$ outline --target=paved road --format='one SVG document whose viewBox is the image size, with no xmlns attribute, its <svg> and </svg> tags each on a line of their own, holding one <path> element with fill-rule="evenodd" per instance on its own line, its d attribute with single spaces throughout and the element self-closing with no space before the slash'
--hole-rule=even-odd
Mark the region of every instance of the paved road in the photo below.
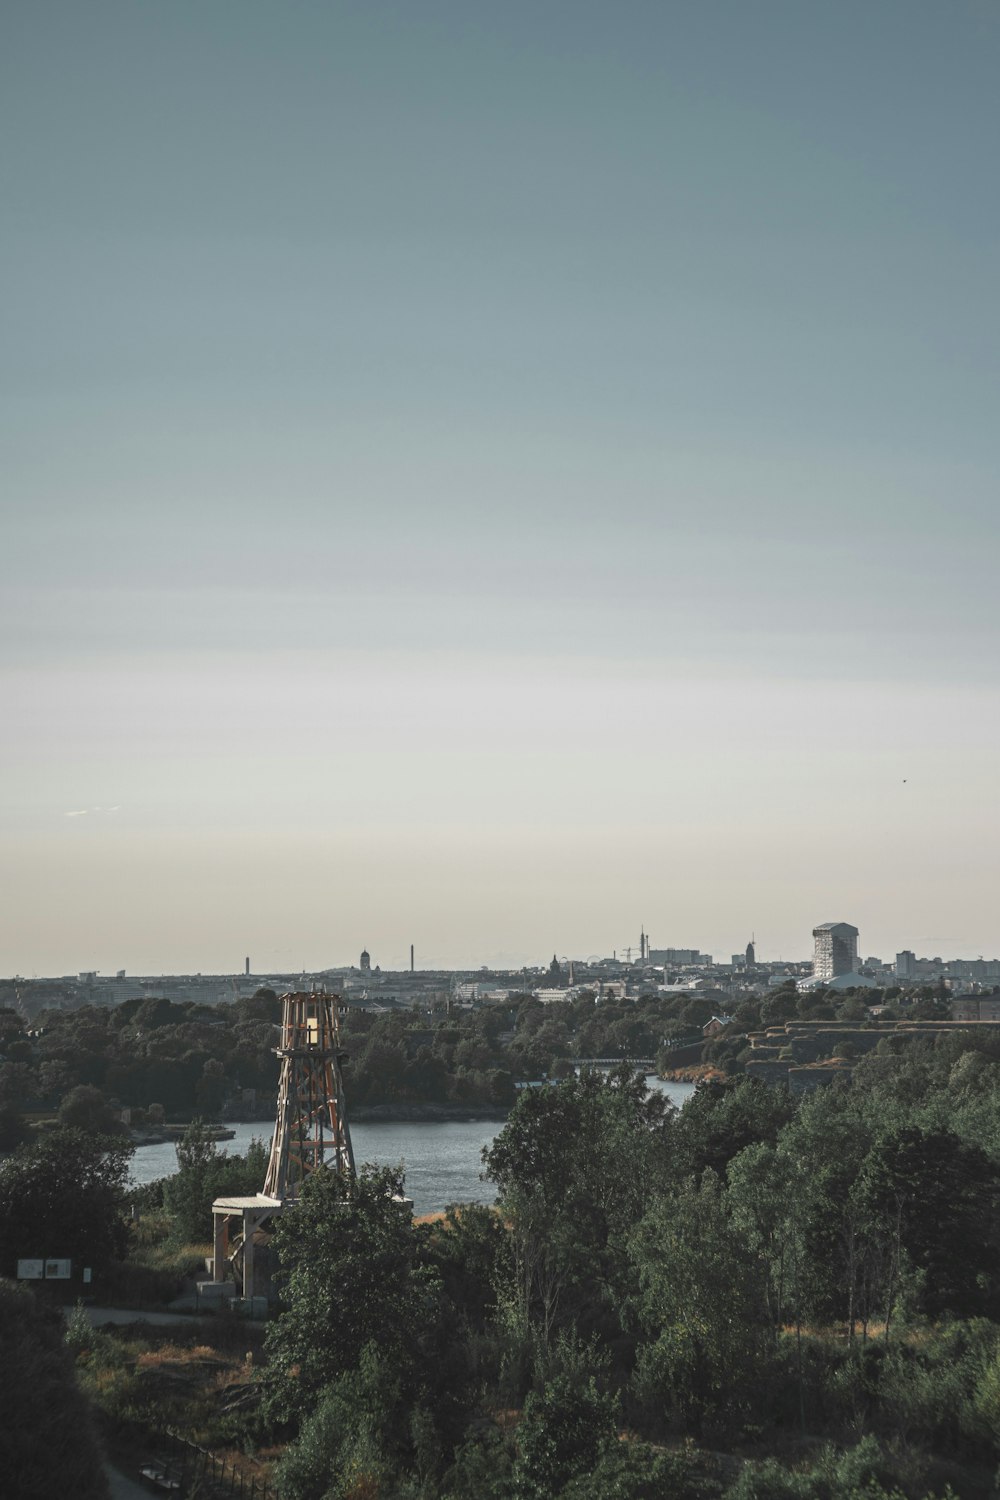
<svg viewBox="0 0 1000 1500">
<path fill-rule="evenodd" d="M 161 1325 L 180 1324 L 190 1324 L 204 1320 L 204 1314 L 200 1317 L 194 1313 L 175 1311 L 147 1311 L 128 1309 L 86 1306 L 85 1311 L 91 1323 L 95 1327 L 110 1324 L 128 1324 L 142 1322 Z M 67 1318 L 76 1310 L 71 1307 L 65 1307 L 64 1312 Z"/>
<path fill-rule="evenodd" d="M 112 1500 L 150 1500 L 150 1492 L 139 1483 L 128 1477 L 120 1470 L 108 1463 L 105 1468 L 111 1494 Z"/>
</svg>

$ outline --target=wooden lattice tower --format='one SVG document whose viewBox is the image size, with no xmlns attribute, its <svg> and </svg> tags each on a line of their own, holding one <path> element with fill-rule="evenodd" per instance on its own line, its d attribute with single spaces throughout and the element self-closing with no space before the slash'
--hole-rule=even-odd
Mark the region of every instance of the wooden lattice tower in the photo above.
<svg viewBox="0 0 1000 1500">
<path fill-rule="evenodd" d="M 321 1167 L 342 1174 L 354 1173 L 354 1160 L 344 1103 L 341 1064 L 346 1056 L 340 1046 L 338 996 L 325 993 L 291 993 L 283 996 L 281 1043 L 277 1051 L 282 1060 L 275 1128 L 263 1195 L 284 1202 L 296 1200 L 306 1177 Z"/>
</svg>

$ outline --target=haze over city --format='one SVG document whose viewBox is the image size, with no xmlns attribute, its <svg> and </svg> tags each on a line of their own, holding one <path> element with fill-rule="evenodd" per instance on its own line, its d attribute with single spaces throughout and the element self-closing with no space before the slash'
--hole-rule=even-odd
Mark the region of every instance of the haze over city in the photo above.
<svg viewBox="0 0 1000 1500">
<path fill-rule="evenodd" d="M 996 389 L 1000 13 L 978 3 L 608 5 L 298 5 L 43 3 L 9 12 L 0 56 L 5 332 L 0 347 L 4 481 L 0 498 L 0 973 L 236 971 L 249 952 L 259 973 L 353 962 L 362 945 L 384 966 L 477 966 L 619 951 L 640 935 L 727 956 L 755 934 L 762 957 L 808 958 L 818 921 L 854 922 L 864 954 L 913 949 L 949 958 L 998 953 L 998 542 Z"/>
</svg>

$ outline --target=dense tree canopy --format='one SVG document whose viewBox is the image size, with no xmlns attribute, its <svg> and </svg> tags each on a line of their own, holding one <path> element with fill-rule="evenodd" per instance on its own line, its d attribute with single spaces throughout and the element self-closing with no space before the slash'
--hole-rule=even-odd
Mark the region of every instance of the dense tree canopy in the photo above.
<svg viewBox="0 0 1000 1500">
<path fill-rule="evenodd" d="M 261 1192 L 267 1168 L 269 1148 L 263 1139 L 251 1143 L 245 1155 L 231 1155 L 221 1152 L 206 1126 L 200 1120 L 194 1120 L 176 1146 L 178 1171 L 158 1185 L 164 1206 L 172 1217 L 175 1237 L 188 1242 L 205 1242 L 212 1238 L 212 1204 L 217 1197 Z"/>
<path fill-rule="evenodd" d="M 508 1122 L 483 1156 L 488 1175 L 496 1182 L 504 1210 L 510 1215 L 518 1270 L 517 1290 L 521 1315 L 527 1325 L 539 1318 L 546 1341 L 571 1313 L 585 1329 L 598 1324 L 612 1307 L 627 1265 L 623 1247 L 630 1229 L 641 1217 L 653 1193 L 667 1181 L 673 1109 L 661 1092 L 648 1093 L 644 1079 L 626 1066 L 608 1076 L 592 1071 L 522 1095 Z"/>
<path fill-rule="evenodd" d="M 266 1410 L 296 1435 L 280 1467 L 287 1500 L 416 1495 L 451 1500 L 663 1500 L 781 1496 L 826 1500 L 922 1496 L 929 1452 L 989 1467 L 1000 1455 L 1000 1327 L 991 1321 L 997 1289 L 996 1170 L 994 1042 L 979 1032 L 972 1059 L 952 1041 L 893 1056 L 889 1083 L 878 1055 L 860 1065 L 857 1085 L 796 1098 L 745 1079 L 701 1087 L 679 1115 L 629 1071 L 573 1077 L 523 1092 L 484 1160 L 500 1195 L 500 1211 L 465 1210 L 430 1228 L 409 1229 L 392 1204 L 393 1174 L 366 1174 L 357 1185 L 319 1178 L 275 1235 L 288 1272 L 287 1309 L 271 1331 Z M 796 1465 L 764 1457 L 799 1432 Z M 681 1445 L 695 1438 L 733 1456 L 722 1469 L 710 1455 Z M 549 1022 L 525 1005 L 526 1026 L 535 1037 Z"/>
<path fill-rule="evenodd" d="M 131 1146 L 114 1137 L 99 1137 L 76 1129 L 60 1128 L 41 1138 L 35 1145 L 23 1146 L 0 1165 L 0 1275 L 14 1276 L 18 1258 L 70 1258 L 76 1267 L 90 1266 L 96 1275 L 123 1254 L 125 1245 L 125 1191 Z"/>
<path fill-rule="evenodd" d="M 269 1407 L 279 1417 L 303 1412 L 326 1385 L 358 1367 L 363 1350 L 370 1344 L 398 1370 L 411 1365 L 436 1322 L 439 1280 L 418 1254 L 420 1243 L 400 1202 L 401 1175 L 392 1169 L 365 1169 L 354 1179 L 323 1172 L 307 1178 L 299 1204 L 278 1218 L 274 1239 L 284 1275 L 284 1313 L 269 1329 Z"/>
<path fill-rule="evenodd" d="M 348 1027 L 355 1100 L 514 1099 L 513 1108 L 484 1159 L 500 1205 L 461 1208 L 433 1223 L 413 1225 L 398 1201 L 400 1171 L 367 1169 L 354 1181 L 319 1172 L 273 1227 L 260 1262 L 278 1265 L 283 1305 L 267 1331 L 265 1368 L 247 1390 L 242 1432 L 260 1447 L 286 1444 L 276 1477 L 282 1500 L 617 1500 L 883 1497 L 943 1490 L 946 1465 L 962 1495 L 987 1495 L 1000 1454 L 1000 1034 L 981 1028 L 935 1038 L 863 1032 L 851 1075 L 802 1097 L 738 1074 L 738 1052 L 720 1054 L 737 1073 L 699 1086 L 680 1114 L 630 1069 L 574 1075 L 570 1059 L 591 1048 L 626 1050 L 684 1027 L 686 1000 L 596 1004 L 591 997 L 548 1006 L 524 996 L 507 1008 L 456 1017 L 353 1016 Z M 63 1113 L 100 1125 L 107 1080 L 136 1053 L 148 1081 L 184 1067 L 188 1102 L 222 1108 L 245 1058 L 266 1054 L 273 1039 L 274 998 L 262 993 L 210 1021 L 186 1008 L 142 1001 L 118 1019 L 83 1014 L 23 1046 L 14 1022 L 2 1077 L 8 1100 L 30 1100 L 33 1087 L 82 1088 Z M 66 1128 L 0 1166 L 0 1254 L 76 1254 L 63 1241 L 72 1233 L 95 1263 L 120 1253 L 125 1152 L 119 1141 Z M 232 1162 L 197 1123 L 180 1144 L 175 1178 L 134 1198 L 157 1203 L 178 1236 L 204 1238 L 212 1196 L 258 1185 L 263 1162 Z M 753 1003 L 717 1045 L 731 1049 L 764 1017 L 842 1006 L 839 998 L 798 997 L 790 990 Z"/>
</svg>

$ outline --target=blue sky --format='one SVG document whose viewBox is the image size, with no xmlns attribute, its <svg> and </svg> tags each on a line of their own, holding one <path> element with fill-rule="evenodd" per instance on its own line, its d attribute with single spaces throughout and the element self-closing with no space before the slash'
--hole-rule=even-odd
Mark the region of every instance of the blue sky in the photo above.
<svg viewBox="0 0 1000 1500">
<path fill-rule="evenodd" d="M 761 956 L 806 955 L 816 921 L 855 921 L 865 952 L 997 953 L 997 423 L 1000 13 L 987 3 L 421 4 L 41 4 L 6 16 L 0 61 L 4 284 L 0 357 L 0 687 L 8 732 L 0 740 L 0 972 L 237 968 L 247 950 L 261 968 L 347 961 L 366 943 L 377 961 L 465 964 L 624 948 L 644 922 L 654 941 L 733 952 L 756 930 Z"/>
</svg>

